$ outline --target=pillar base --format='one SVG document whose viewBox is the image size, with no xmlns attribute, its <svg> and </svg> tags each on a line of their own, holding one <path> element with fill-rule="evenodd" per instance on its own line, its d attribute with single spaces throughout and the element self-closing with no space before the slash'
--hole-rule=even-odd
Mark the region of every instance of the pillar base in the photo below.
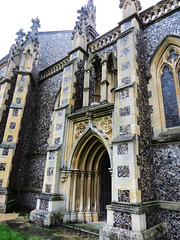
<svg viewBox="0 0 180 240">
<path fill-rule="evenodd" d="M 77 215 L 77 222 L 80 223 L 84 223 L 85 221 L 85 213 L 83 212 L 78 212 Z"/>
<path fill-rule="evenodd" d="M 31 211 L 30 216 L 30 221 L 38 225 L 38 226 L 49 227 L 47 228 L 54 226 L 60 226 L 62 224 L 63 220 L 63 212 L 49 212 L 44 210 L 40 210 L 34 209 L 36 210 Z"/>
<path fill-rule="evenodd" d="M 162 223 L 151 228 L 141 232 L 132 231 L 123 229 L 117 227 L 113 227 L 106 225 L 100 231 L 100 240 L 107 240 L 114 239 L 119 240 L 123 239 L 144 240 L 154 240 L 158 239 L 166 234 L 166 224 Z"/>
<path fill-rule="evenodd" d="M 70 222 L 74 223 L 77 222 L 77 213 L 75 212 L 71 212 L 70 221 Z"/>
<path fill-rule="evenodd" d="M 88 222 L 86 223 L 91 222 L 92 222 L 92 213 L 90 212 L 86 212 L 85 215 L 85 222 Z"/>
<path fill-rule="evenodd" d="M 63 223 L 69 223 L 71 218 L 71 213 L 69 212 L 64 212 L 63 221 Z"/>
<path fill-rule="evenodd" d="M 93 213 L 92 214 L 92 221 L 94 222 L 98 222 L 98 214 L 99 213 L 95 212 Z"/>
</svg>

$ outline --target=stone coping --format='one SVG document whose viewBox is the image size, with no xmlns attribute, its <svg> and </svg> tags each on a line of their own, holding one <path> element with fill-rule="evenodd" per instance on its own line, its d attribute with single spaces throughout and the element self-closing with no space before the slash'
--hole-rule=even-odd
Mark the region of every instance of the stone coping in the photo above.
<svg viewBox="0 0 180 240">
<path fill-rule="evenodd" d="M 61 144 L 57 145 L 53 145 L 47 148 L 47 151 L 54 151 L 60 149 L 60 147 L 63 145 Z"/>
<path fill-rule="evenodd" d="M 15 71 L 19 74 L 26 75 L 32 75 L 32 72 L 31 71 L 21 70 L 20 70 Z"/>
<path fill-rule="evenodd" d="M 175 211 L 180 211 L 180 203 L 176 202 L 164 201 L 152 201 L 154 202 L 141 203 L 137 204 L 127 203 L 123 203 L 113 202 L 112 205 L 108 205 L 107 208 L 107 209 L 115 211 L 121 211 L 130 213 L 135 214 L 142 214 L 159 210 L 159 209 L 163 209 Z"/>
<path fill-rule="evenodd" d="M 128 134 L 130 135 L 125 135 L 119 136 L 112 140 L 112 143 L 117 143 L 124 142 L 133 141 L 133 140 L 136 135 L 137 134 Z"/>
<path fill-rule="evenodd" d="M 12 104 L 11 103 L 10 108 L 22 109 L 23 107 L 23 105 L 21 104 Z"/>
<path fill-rule="evenodd" d="M 14 148 L 16 144 L 17 143 L 10 142 L 12 143 L 8 142 L 3 142 L 0 144 L 0 148 L 14 149 Z"/>
<path fill-rule="evenodd" d="M 14 83 L 16 82 L 8 78 L 4 77 L 2 77 L 1 81 L 0 79 L 0 84 L 2 84 L 6 82 L 8 82 L 12 84 L 16 84 Z"/>
<path fill-rule="evenodd" d="M 176 127 L 167 129 L 163 132 L 162 132 L 157 136 L 159 137 L 156 137 L 152 138 L 152 140 L 154 143 L 171 141 L 171 142 L 174 141 L 180 141 L 180 127 Z"/>
<path fill-rule="evenodd" d="M 133 87 L 135 83 L 134 81 L 133 83 L 131 83 L 118 87 L 115 89 L 114 88 L 114 92 L 122 91 L 123 89 Z"/>
<path fill-rule="evenodd" d="M 60 201 L 64 200 L 64 198 L 62 194 L 56 194 L 52 195 L 54 194 L 49 194 L 41 193 L 38 198 L 41 200 L 54 201 Z"/>
<path fill-rule="evenodd" d="M 68 117 L 70 119 L 74 119 L 75 117 L 75 119 L 80 116 L 84 117 L 85 120 L 87 120 L 90 118 L 86 115 L 91 114 L 93 115 L 92 116 L 92 117 L 101 117 L 101 115 L 105 116 L 106 115 L 111 115 L 114 108 L 114 103 L 99 103 L 98 105 L 85 107 L 72 114 L 69 114 Z M 95 116 L 93 114 L 97 114 Z"/>
</svg>

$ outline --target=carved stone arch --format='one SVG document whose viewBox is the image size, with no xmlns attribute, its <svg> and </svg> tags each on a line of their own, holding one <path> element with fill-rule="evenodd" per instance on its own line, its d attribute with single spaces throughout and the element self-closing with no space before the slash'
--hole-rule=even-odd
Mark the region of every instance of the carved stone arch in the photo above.
<svg viewBox="0 0 180 240">
<path fill-rule="evenodd" d="M 169 45 L 171 45 L 179 47 L 180 37 L 180 36 L 174 35 L 167 35 L 166 38 L 163 39 L 157 47 L 152 56 L 150 60 L 150 67 L 152 66 L 152 62 L 153 63 L 157 65 L 158 63 L 159 58 L 162 56 L 165 50 L 166 49 L 167 49 Z"/>
<path fill-rule="evenodd" d="M 180 71 L 180 58 L 179 58 L 176 63 L 176 67 L 175 65 L 177 73 Z M 179 80 L 180 82 L 180 79 Z"/>
<path fill-rule="evenodd" d="M 159 78 L 161 78 L 163 74 L 163 70 L 166 65 L 170 70 L 172 73 L 173 71 L 172 66 L 166 62 L 163 62 L 159 68 L 158 69 L 159 74 Z"/>
<path fill-rule="evenodd" d="M 100 53 L 96 53 L 91 55 L 90 56 L 88 60 L 88 66 L 92 66 L 91 67 L 93 66 L 93 61 L 97 58 L 101 59 L 102 61 L 102 55 Z"/>
<path fill-rule="evenodd" d="M 111 203 L 111 177 L 110 168 L 112 168 L 112 162 L 111 151 L 108 144 L 106 140 L 98 129 L 89 122 L 89 124 L 85 131 L 80 135 L 73 148 L 70 155 L 70 159 L 69 163 L 68 168 L 71 173 L 72 178 L 72 191 L 69 191 L 69 199 L 71 199 L 68 204 L 70 205 L 70 210 L 76 212 L 76 221 L 87 222 L 98 221 L 98 219 L 105 211 L 105 206 Z M 104 184 L 104 179 L 105 179 L 107 184 Z M 79 187 L 77 189 L 77 183 Z M 103 189 L 102 186 L 106 186 Z"/>
<path fill-rule="evenodd" d="M 108 63 L 111 61 L 112 65 L 111 63 L 112 66 L 110 67 L 108 66 L 110 70 L 111 71 L 112 71 L 116 70 L 117 72 L 117 59 L 114 54 L 113 51 L 108 51 L 107 55 Z"/>
<path fill-rule="evenodd" d="M 106 149 L 107 150 L 111 165 L 112 168 L 112 156 L 111 145 L 105 137 L 102 132 L 97 129 L 96 127 L 91 124 L 90 123 L 83 133 L 81 133 L 79 137 L 76 141 L 71 151 L 68 163 L 68 166 L 67 166 L 69 169 L 74 168 L 73 166 L 77 167 L 78 166 L 74 164 L 75 158 L 76 158 L 78 154 L 80 154 L 83 149 L 83 145 L 89 141 L 93 136 L 99 140 L 104 146 Z"/>
</svg>

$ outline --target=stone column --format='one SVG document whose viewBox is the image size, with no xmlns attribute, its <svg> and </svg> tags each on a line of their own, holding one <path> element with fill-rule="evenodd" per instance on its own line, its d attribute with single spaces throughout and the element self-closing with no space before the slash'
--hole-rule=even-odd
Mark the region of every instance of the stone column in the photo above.
<svg viewBox="0 0 180 240">
<path fill-rule="evenodd" d="M 102 63 L 102 73 L 101 88 L 101 102 L 107 102 L 108 100 L 108 84 L 109 86 L 108 77 L 108 73 L 107 60 L 104 60 Z"/>
<path fill-rule="evenodd" d="M 81 179 L 80 194 L 80 212 L 83 212 L 84 208 L 83 209 L 84 205 L 83 206 L 84 199 L 83 195 L 84 191 L 84 181 L 85 171 L 81 171 Z"/>
<path fill-rule="evenodd" d="M 75 212 L 76 210 L 76 192 L 77 182 L 77 178 L 78 170 L 74 170 L 74 179 L 73 188 L 73 192 L 72 196 L 73 194 L 72 199 L 72 212 Z"/>
<path fill-rule="evenodd" d="M 98 217 L 97 204 L 97 198 L 98 194 L 97 190 L 98 182 L 98 178 L 99 172 L 97 171 L 95 172 L 94 173 L 94 207 L 93 218 L 93 222 L 97 222 L 98 221 Z"/>
<path fill-rule="evenodd" d="M 97 212 L 100 212 L 100 208 L 99 199 L 99 194 L 100 188 L 99 177 L 99 173 L 97 176 Z"/>
<path fill-rule="evenodd" d="M 91 183 L 92 171 L 88 171 L 87 180 L 87 189 L 86 187 L 87 191 L 87 204 L 86 202 L 87 206 L 87 211 L 85 215 L 85 218 L 86 222 L 92 222 L 91 206 Z"/>
<path fill-rule="evenodd" d="M 72 207 L 71 218 L 71 222 L 76 222 L 77 219 L 76 214 L 76 194 L 77 184 L 77 180 L 78 170 L 74 170 L 74 174 L 73 185 L 72 202 Z"/>
<path fill-rule="evenodd" d="M 113 170 L 114 169 L 110 168 L 108 169 L 111 175 L 111 202 L 113 198 Z"/>
<path fill-rule="evenodd" d="M 97 192 L 98 178 L 99 172 L 94 172 L 94 211 L 97 212 L 97 199 L 98 193 Z"/>
<path fill-rule="evenodd" d="M 80 181 L 80 205 L 78 215 L 78 222 L 84 222 L 84 190 L 85 192 L 84 188 L 84 184 L 85 178 L 84 180 L 85 176 L 85 171 L 81 171 L 80 174 L 81 172 Z"/>
<path fill-rule="evenodd" d="M 71 188 L 71 180 L 72 172 L 70 171 L 67 172 L 68 176 L 67 187 L 68 192 L 67 193 L 66 208 L 66 212 L 69 212 L 70 208 L 70 202 Z"/>
<path fill-rule="evenodd" d="M 88 65 L 86 61 L 85 66 L 84 81 L 83 97 L 83 107 L 85 107 L 89 106 L 89 94 L 90 88 L 89 84 L 90 80 L 90 69 L 88 69 Z"/>
</svg>

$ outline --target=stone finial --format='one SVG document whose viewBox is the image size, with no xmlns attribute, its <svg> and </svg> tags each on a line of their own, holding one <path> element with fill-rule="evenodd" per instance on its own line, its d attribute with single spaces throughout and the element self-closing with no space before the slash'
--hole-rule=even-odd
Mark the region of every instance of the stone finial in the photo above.
<svg viewBox="0 0 180 240">
<path fill-rule="evenodd" d="M 94 5 L 94 4 L 93 0 L 88 0 L 88 1 L 87 5 L 84 6 L 79 10 L 76 12 L 80 14 L 77 18 L 78 20 L 75 25 L 74 30 L 72 34 L 72 40 L 73 40 L 76 34 L 82 35 L 83 34 L 88 37 L 88 35 L 90 35 L 92 36 L 89 36 L 89 40 L 91 40 L 97 36 L 97 34 L 95 30 L 96 28 L 96 8 Z"/>
<path fill-rule="evenodd" d="M 38 42 L 37 33 L 38 35 L 38 28 L 40 28 L 40 21 L 37 16 L 36 19 L 33 19 L 31 20 L 33 24 L 31 27 L 32 31 L 27 33 L 26 40 L 28 42 Z"/>
<path fill-rule="evenodd" d="M 15 55 L 22 51 L 23 50 L 24 40 L 25 39 L 23 39 L 26 34 L 23 32 L 23 29 L 21 29 L 15 34 L 18 36 L 16 40 L 15 38 L 15 42 L 17 42 L 11 46 L 10 51 L 11 59 L 13 59 Z"/>
<path fill-rule="evenodd" d="M 120 6 L 119 4 L 120 10 L 121 8 L 123 12 L 122 16 L 123 14 L 123 19 L 124 19 L 135 13 L 139 14 L 139 11 L 142 9 L 141 4 L 139 0 L 120 0 Z"/>
<path fill-rule="evenodd" d="M 96 28 L 96 6 L 95 8 L 93 0 L 89 0 L 87 5 L 88 19 L 88 25 L 91 25 L 95 30 Z"/>
</svg>

